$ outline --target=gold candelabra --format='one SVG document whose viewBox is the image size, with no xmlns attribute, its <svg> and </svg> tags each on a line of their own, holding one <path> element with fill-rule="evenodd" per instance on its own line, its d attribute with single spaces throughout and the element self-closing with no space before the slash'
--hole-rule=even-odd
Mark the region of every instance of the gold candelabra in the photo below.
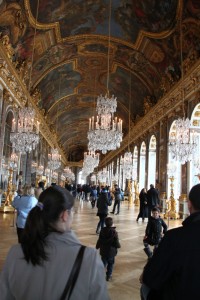
<svg viewBox="0 0 200 300">
<path fill-rule="evenodd" d="M 139 185 L 137 181 L 138 180 L 134 180 L 134 186 L 135 194 L 135 198 L 134 202 L 135 206 L 139 206 Z"/>
<path fill-rule="evenodd" d="M 1 207 L 0 208 L 0 212 L 14 212 L 14 209 L 11 204 L 12 201 L 14 196 L 13 183 L 12 185 L 13 177 L 13 169 L 11 168 L 9 168 L 9 173 L 8 182 L 7 191 L 5 192 L 6 196 L 5 202 L 3 206 Z"/>
<path fill-rule="evenodd" d="M 169 200 L 165 201 L 167 202 L 167 209 L 165 215 L 164 213 L 164 218 L 177 219 L 181 218 L 180 217 L 178 213 L 176 211 L 176 202 L 174 198 L 174 176 L 170 176 L 169 178 L 170 182 L 170 196 Z"/>
</svg>

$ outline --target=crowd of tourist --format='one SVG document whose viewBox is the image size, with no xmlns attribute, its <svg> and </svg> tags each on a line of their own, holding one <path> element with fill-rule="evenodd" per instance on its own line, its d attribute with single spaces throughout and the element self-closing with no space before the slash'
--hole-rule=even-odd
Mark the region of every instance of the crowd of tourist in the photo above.
<svg viewBox="0 0 200 300">
<path fill-rule="evenodd" d="M 17 194 L 12 203 L 17 212 L 16 225 L 19 244 L 11 247 L 0 276 L 0 294 L 2 300 L 14 299 L 19 300 L 25 299 L 29 300 L 38 299 L 69 299 L 73 300 L 86 299 L 109 299 L 106 282 L 111 280 L 116 256 L 121 245 L 117 231 L 109 214 L 114 214 L 117 207 L 116 215 L 120 213 L 121 202 L 124 196 L 123 192 L 116 183 L 111 191 L 110 186 L 78 185 L 66 184 L 64 188 L 54 184 L 45 189 L 44 182 L 39 182 L 37 189 L 30 186 L 20 187 Z M 148 218 L 143 240 L 144 250 L 148 257 L 147 263 L 140 278 L 141 286 L 141 300 L 148 300 L 166 299 L 175 300 L 198 299 L 198 288 L 197 279 L 200 274 L 198 265 L 200 244 L 198 237 L 200 232 L 200 184 L 193 187 L 189 193 L 188 208 L 191 215 L 183 222 L 183 226 L 169 231 L 165 222 L 160 215 L 159 204 L 159 192 L 151 183 L 149 191 L 142 189 L 139 195 L 140 203 L 140 209 L 136 220 Z M 99 253 L 93 248 L 82 245 L 71 228 L 75 199 L 82 201 L 90 201 L 92 210 L 96 208 L 99 219 L 96 230 L 98 237 L 96 244 L 96 249 L 100 249 Z M 153 252 L 149 247 L 153 245 Z M 112 205 L 112 211 L 108 211 Z"/>
</svg>

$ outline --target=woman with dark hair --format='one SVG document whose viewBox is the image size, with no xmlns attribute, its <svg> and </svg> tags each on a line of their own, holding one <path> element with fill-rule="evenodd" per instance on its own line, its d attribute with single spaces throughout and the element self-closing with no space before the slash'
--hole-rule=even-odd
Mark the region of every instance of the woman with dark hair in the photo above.
<svg viewBox="0 0 200 300">
<path fill-rule="evenodd" d="M 110 203 L 108 196 L 108 194 L 107 189 L 103 187 L 100 194 L 99 195 L 97 202 L 97 206 L 98 210 L 97 212 L 97 216 L 99 216 L 99 221 L 97 225 L 96 232 L 98 234 L 99 234 L 101 229 L 104 227 L 105 219 L 107 217 L 108 213 L 108 206 Z"/>
<path fill-rule="evenodd" d="M 140 192 L 139 196 L 140 204 L 140 208 L 139 213 L 136 220 L 138 223 L 139 218 L 142 218 L 143 223 L 144 221 L 144 219 L 148 217 L 148 213 L 147 198 L 147 192 L 145 188 L 143 188 Z"/>
<path fill-rule="evenodd" d="M 0 284 L 0 290 L 1 300 L 11 299 L 20 300 L 50 299 L 52 300 L 69 299 L 61 297 L 65 288 L 78 253 L 81 248 L 81 244 L 71 229 L 71 225 L 73 217 L 73 211 L 74 199 L 70 193 L 65 189 L 58 186 L 52 186 L 43 191 L 40 195 L 38 204 L 29 213 L 22 238 L 21 244 L 13 246 L 9 252 L 1 275 Z M 83 258 L 80 268 L 75 286 L 71 294 L 70 300 L 94 299 L 98 300 L 109 299 L 107 291 L 106 282 L 104 278 L 104 268 L 96 249 L 85 247 Z"/>
</svg>

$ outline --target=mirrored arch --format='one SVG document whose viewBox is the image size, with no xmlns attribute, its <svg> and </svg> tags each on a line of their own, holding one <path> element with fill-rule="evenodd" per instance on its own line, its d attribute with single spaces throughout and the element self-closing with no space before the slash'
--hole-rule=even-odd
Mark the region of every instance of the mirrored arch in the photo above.
<svg viewBox="0 0 200 300">
<path fill-rule="evenodd" d="M 148 158 L 148 188 L 152 183 L 155 187 L 156 179 L 156 151 L 157 143 L 155 135 L 152 135 L 149 143 Z"/>
<path fill-rule="evenodd" d="M 146 163 L 146 145 L 144 141 L 143 141 L 140 148 L 140 162 L 139 167 L 140 165 L 139 172 L 139 191 L 141 191 L 141 189 L 145 187 L 145 182 L 146 184 L 145 180 L 146 174 L 145 175 Z"/>
</svg>

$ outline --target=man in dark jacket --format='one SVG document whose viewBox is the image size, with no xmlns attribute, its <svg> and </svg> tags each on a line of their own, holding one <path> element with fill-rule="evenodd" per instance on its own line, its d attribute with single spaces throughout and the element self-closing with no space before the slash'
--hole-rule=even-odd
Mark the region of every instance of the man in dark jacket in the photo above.
<svg viewBox="0 0 200 300">
<path fill-rule="evenodd" d="M 155 189 L 153 184 L 150 184 L 150 188 L 147 192 L 147 199 L 148 215 L 148 219 L 152 218 L 151 217 L 151 212 L 154 207 L 158 207 L 159 205 L 159 197 L 157 189 Z"/>
<path fill-rule="evenodd" d="M 115 202 L 114 200 L 114 204 L 112 212 L 109 212 L 113 214 L 115 213 L 116 205 L 117 207 L 117 211 L 116 215 L 119 214 L 120 210 L 120 205 L 122 198 L 121 189 L 117 186 L 119 185 L 115 185 L 114 198 Z"/>
<path fill-rule="evenodd" d="M 115 257 L 117 254 L 117 249 L 121 247 L 120 242 L 119 244 L 118 234 L 114 227 L 112 227 L 113 225 L 113 220 L 111 217 L 107 217 L 105 220 L 106 227 L 102 228 L 101 230 L 99 238 L 96 245 L 96 249 L 100 249 L 100 253 L 102 260 L 103 263 L 106 269 L 107 266 L 106 279 L 108 281 L 109 281 L 112 275 L 113 267 L 115 261 Z"/>
<path fill-rule="evenodd" d="M 200 287 L 199 283 L 200 273 L 200 184 L 196 184 L 191 190 L 189 194 L 188 207 L 190 214 L 190 216 L 183 221 L 182 225 L 184 226 L 167 231 L 159 246 L 150 261 L 146 265 L 142 276 L 143 288 L 146 286 L 150 288 L 150 292 L 147 299 L 173 300 L 177 300 L 200 299 Z"/>
</svg>

